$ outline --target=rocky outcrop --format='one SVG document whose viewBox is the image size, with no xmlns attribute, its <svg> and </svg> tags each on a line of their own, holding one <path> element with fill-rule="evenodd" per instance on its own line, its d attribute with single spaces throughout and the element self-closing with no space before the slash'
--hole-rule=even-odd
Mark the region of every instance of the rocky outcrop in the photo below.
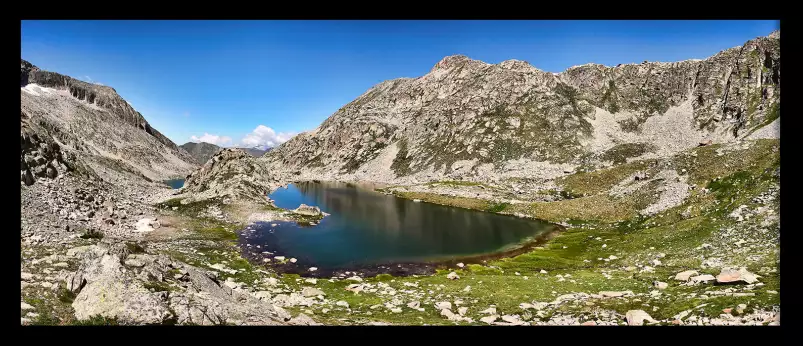
<svg viewBox="0 0 803 346">
<path fill-rule="evenodd" d="M 669 155 L 700 144 L 735 140 L 777 118 L 780 101 L 780 34 L 750 40 L 741 47 L 729 49 L 704 60 L 690 60 L 672 63 L 652 62 L 619 65 L 612 67 L 595 64 L 576 66 L 558 74 L 542 71 L 522 61 L 510 60 L 497 64 L 489 64 L 462 56 L 450 56 L 437 63 L 428 74 L 417 78 L 403 78 L 382 82 L 336 112 L 314 130 L 298 135 L 260 158 L 272 172 L 287 179 L 309 177 L 390 182 L 460 178 L 479 180 L 512 175 L 518 177 L 542 177 L 581 165 L 599 165 L 638 156 L 654 154 Z"/>
<path fill-rule="evenodd" d="M 306 216 L 322 216 L 322 213 L 320 209 L 316 206 L 309 206 L 305 204 L 301 204 L 299 207 L 293 210 L 293 213 Z"/>
<path fill-rule="evenodd" d="M 21 182 L 27 185 L 32 185 L 37 179 L 46 178 L 52 179 L 68 171 L 75 171 L 77 168 L 79 171 L 86 172 L 81 163 L 70 153 L 65 153 L 61 151 L 61 146 L 48 135 L 38 135 L 47 132 L 37 128 L 36 124 L 31 124 L 29 115 L 22 111 L 21 120 Z"/>
<path fill-rule="evenodd" d="M 199 199 L 222 197 L 232 197 L 263 202 L 267 202 L 267 195 L 272 187 L 278 186 L 278 183 L 264 166 L 257 163 L 257 159 L 240 149 L 234 148 L 226 148 L 213 155 L 208 162 L 198 170 L 187 176 L 183 191 L 192 194 Z"/>
<path fill-rule="evenodd" d="M 269 301 L 263 301 L 245 292 L 235 291 L 218 281 L 217 276 L 197 268 L 171 259 L 163 255 L 131 254 L 125 244 L 101 243 L 82 251 L 82 264 L 78 270 L 66 279 L 67 287 L 78 293 L 72 305 L 79 321 L 98 316 L 114 319 L 123 324 L 182 324 L 215 325 L 229 324 L 240 325 L 264 325 L 283 324 L 289 317 L 273 308 Z M 311 323 L 309 319 L 302 319 L 297 324 Z"/>
</svg>

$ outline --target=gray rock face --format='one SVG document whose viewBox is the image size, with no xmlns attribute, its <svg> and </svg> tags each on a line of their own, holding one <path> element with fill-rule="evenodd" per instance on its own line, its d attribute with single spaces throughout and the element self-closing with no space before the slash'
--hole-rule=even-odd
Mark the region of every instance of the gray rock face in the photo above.
<svg viewBox="0 0 803 346">
<path fill-rule="evenodd" d="M 21 71 L 21 181 L 29 186 L 38 178 L 54 178 L 68 171 L 75 171 L 80 174 L 112 180 L 110 176 L 127 175 L 130 180 L 160 180 L 190 172 L 196 165 L 186 152 L 156 130 L 152 128 L 140 113 L 135 110 L 110 87 L 83 82 L 61 74 L 42 70 L 22 59 Z"/>
<path fill-rule="evenodd" d="M 708 137 L 722 142 L 741 136 L 778 115 L 780 99 L 780 41 L 773 35 L 748 41 L 744 46 L 726 50 L 707 59 L 667 63 L 624 64 L 613 67 L 593 64 L 573 67 L 559 74 L 542 71 L 522 61 L 510 60 L 494 65 L 460 56 L 445 57 L 427 75 L 417 78 L 403 78 L 382 82 L 339 110 L 314 130 L 299 135 L 260 158 L 277 174 L 323 175 L 370 178 L 389 181 L 420 172 L 430 172 L 434 177 L 455 175 L 455 164 L 469 162 L 462 175 L 478 176 L 484 164 L 504 165 L 521 161 L 580 164 L 585 159 L 600 159 L 617 145 L 647 143 L 658 148 L 643 147 L 637 154 L 653 150 L 677 150 L 696 146 Z M 665 114 L 674 120 L 663 125 Z"/>
<path fill-rule="evenodd" d="M 114 246 L 108 248 L 98 247 L 87 253 L 86 261 L 79 270 L 78 274 L 72 277 L 68 284 L 71 289 L 80 290 L 72 305 L 75 310 L 75 315 L 80 321 L 98 315 L 110 318 L 118 318 L 122 323 L 139 324 L 157 324 L 164 323 L 173 316 L 166 303 L 160 298 L 160 294 L 148 291 L 141 282 L 132 278 L 123 267 L 121 260 L 127 255 L 124 247 Z M 76 281 L 84 283 L 76 285 Z"/>
<path fill-rule="evenodd" d="M 225 324 L 248 325 L 268 325 L 284 323 L 286 319 L 267 301 L 238 290 L 234 290 L 219 282 L 216 277 L 194 267 L 174 261 L 167 257 L 142 254 L 129 255 L 125 245 L 101 243 L 82 253 L 82 264 L 76 273 L 67 278 L 68 286 L 78 293 L 72 305 L 77 319 L 86 319 L 98 315 L 109 318 L 115 318 L 123 324 L 188 324 L 211 325 Z M 176 269 L 183 274 L 173 280 L 169 280 L 168 272 Z"/>
<path fill-rule="evenodd" d="M 84 82 L 58 73 L 42 70 L 25 60 L 21 60 L 21 88 L 33 83 L 42 87 L 64 90 L 76 99 L 95 105 L 110 112 L 129 125 L 143 131 L 171 149 L 178 151 L 176 144 L 150 126 L 141 114 L 117 94 L 113 88 L 106 86 Z"/>
</svg>

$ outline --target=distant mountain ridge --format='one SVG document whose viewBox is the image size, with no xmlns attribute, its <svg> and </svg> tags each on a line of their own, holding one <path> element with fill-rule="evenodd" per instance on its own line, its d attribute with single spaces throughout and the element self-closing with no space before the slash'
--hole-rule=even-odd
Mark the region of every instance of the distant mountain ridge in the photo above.
<svg viewBox="0 0 803 346">
<path fill-rule="evenodd" d="M 223 148 L 211 143 L 203 142 L 188 142 L 179 146 L 187 151 L 196 161 L 198 164 L 202 165 L 208 161 L 212 156 Z M 249 148 L 240 147 L 238 148 L 255 157 L 260 157 L 273 148 L 268 148 L 265 150 L 255 147 Z"/>
</svg>

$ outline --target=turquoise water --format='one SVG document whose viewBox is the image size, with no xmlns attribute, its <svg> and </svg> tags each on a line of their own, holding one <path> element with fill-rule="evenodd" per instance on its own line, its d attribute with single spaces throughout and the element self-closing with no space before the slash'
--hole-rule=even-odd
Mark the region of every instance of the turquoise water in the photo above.
<svg viewBox="0 0 803 346">
<path fill-rule="evenodd" d="M 241 241 L 250 245 L 251 251 L 268 251 L 272 254 L 298 258 L 298 265 L 334 268 L 394 263 L 415 263 L 487 254 L 513 249 L 542 233 L 554 230 L 556 225 L 541 221 L 408 200 L 341 183 L 322 183 L 304 182 L 277 189 L 270 196 L 280 208 L 292 209 L 304 204 L 317 206 L 323 211 L 331 214 L 314 226 L 302 226 L 292 222 L 257 223 L 241 234 Z"/>
<path fill-rule="evenodd" d="M 171 179 L 164 182 L 171 187 L 171 188 L 176 189 L 183 187 L 185 180 L 186 179 Z"/>
</svg>

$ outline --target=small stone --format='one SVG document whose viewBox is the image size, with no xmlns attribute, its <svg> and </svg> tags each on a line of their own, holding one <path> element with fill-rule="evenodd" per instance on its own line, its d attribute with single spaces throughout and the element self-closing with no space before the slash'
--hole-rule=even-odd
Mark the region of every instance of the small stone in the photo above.
<svg viewBox="0 0 803 346">
<path fill-rule="evenodd" d="M 21 302 L 21 310 L 33 310 L 36 309 L 32 306 L 24 302 Z"/>
<path fill-rule="evenodd" d="M 278 261 L 283 261 L 287 258 L 284 256 L 274 256 L 274 259 Z"/>
<path fill-rule="evenodd" d="M 290 258 L 289 262 L 290 261 L 292 263 L 296 263 L 297 261 L 297 259 L 295 258 Z"/>
<path fill-rule="evenodd" d="M 653 283 L 654 287 L 659 288 L 657 289 L 663 290 L 667 288 L 668 288 L 668 284 L 666 282 L 656 281 L 654 282 Z"/>
<path fill-rule="evenodd" d="M 463 315 L 465 315 L 467 313 L 468 309 L 468 307 L 460 307 L 458 310 L 458 314 Z"/>
<path fill-rule="evenodd" d="M 317 271 L 319 269 L 316 267 L 310 267 L 308 270 L 311 272 Z"/>
<path fill-rule="evenodd" d="M 305 283 L 308 283 L 313 285 L 317 284 L 317 279 L 311 278 L 307 278 L 309 279 L 305 279 Z"/>
<path fill-rule="evenodd" d="M 339 306 L 347 308 L 349 307 L 349 304 L 345 301 L 341 301 L 343 300 L 336 302 L 336 305 Z"/>
<path fill-rule="evenodd" d="M 363 290 L 363 288 L 364 286 L 360 284 L 350 284 L 344 289 L 351 292 L 358 293 Z"/>
<path fill-rule="evenodd" d="M 691 282 L 695 284 L 698 283 L 704 283 L 710 281 L 712 281 L 716 279 L 713 275 L 708 274 L 705 274 L 696 276 L 690 278 Z"/>
<path fill-rule="evenodd" d="M 543 274 L 547 274 L 548 272 L 542 269 L 539 273 Z"/>
<path fill-rule="evenodd" d="M 492 324 L 500 317 L 497 315 L 489 315 L 491 316 L 487 316 L 480 318 L 480 321 L 485 323 L 488 324 Z"/>
<path fill-rule="evenodd" d="M 467 293 L 470 292 L 471 288 L 471 286 L 466 286 L 462 291 Z"/>
<path fill-rule="evenodd" d="M 325 295 L 325 293 L 321 290 L 317 288 L 313 287 L 304 287 L 302 290 L 302 296 L 307 297 L 314 297 L 320 295 Z"/>
<path fill-rule="evenodd" d="M 254 295 L 257 299 L 264 300 L 268 300 L 272 297 L 271 296 L 270 292 L 264 291 L 259 291 L 254 294 Z"/>
<path fill-rule="evenodd" d="M 486 309 L 479 312 L 480 313 L 482 314 L 495 315 L 497 311 L 495 307 L 490 307 Z"/>
<path fill-rule="evenodd" d="M 456 272 L 451 272 L 447 275 L 447 279 L 452 280 L 456 280 L 460 278 L 457 274 Z"/>
<path fill-rule="evenodd" d="M 628 296 L 632 296 L 634 292 L 630 291 L 602 291 L 598 293 L 603 297 L 608 298 L 617 297 Z"/>
<path fill-rule="evenodd" d="M 451 302 L 444 301 L 442 302 L 438 302 L 433 305 L 439 310 L 445 310 L 443 309 L 451 310 L 452 306 Z"/>
</svg>

